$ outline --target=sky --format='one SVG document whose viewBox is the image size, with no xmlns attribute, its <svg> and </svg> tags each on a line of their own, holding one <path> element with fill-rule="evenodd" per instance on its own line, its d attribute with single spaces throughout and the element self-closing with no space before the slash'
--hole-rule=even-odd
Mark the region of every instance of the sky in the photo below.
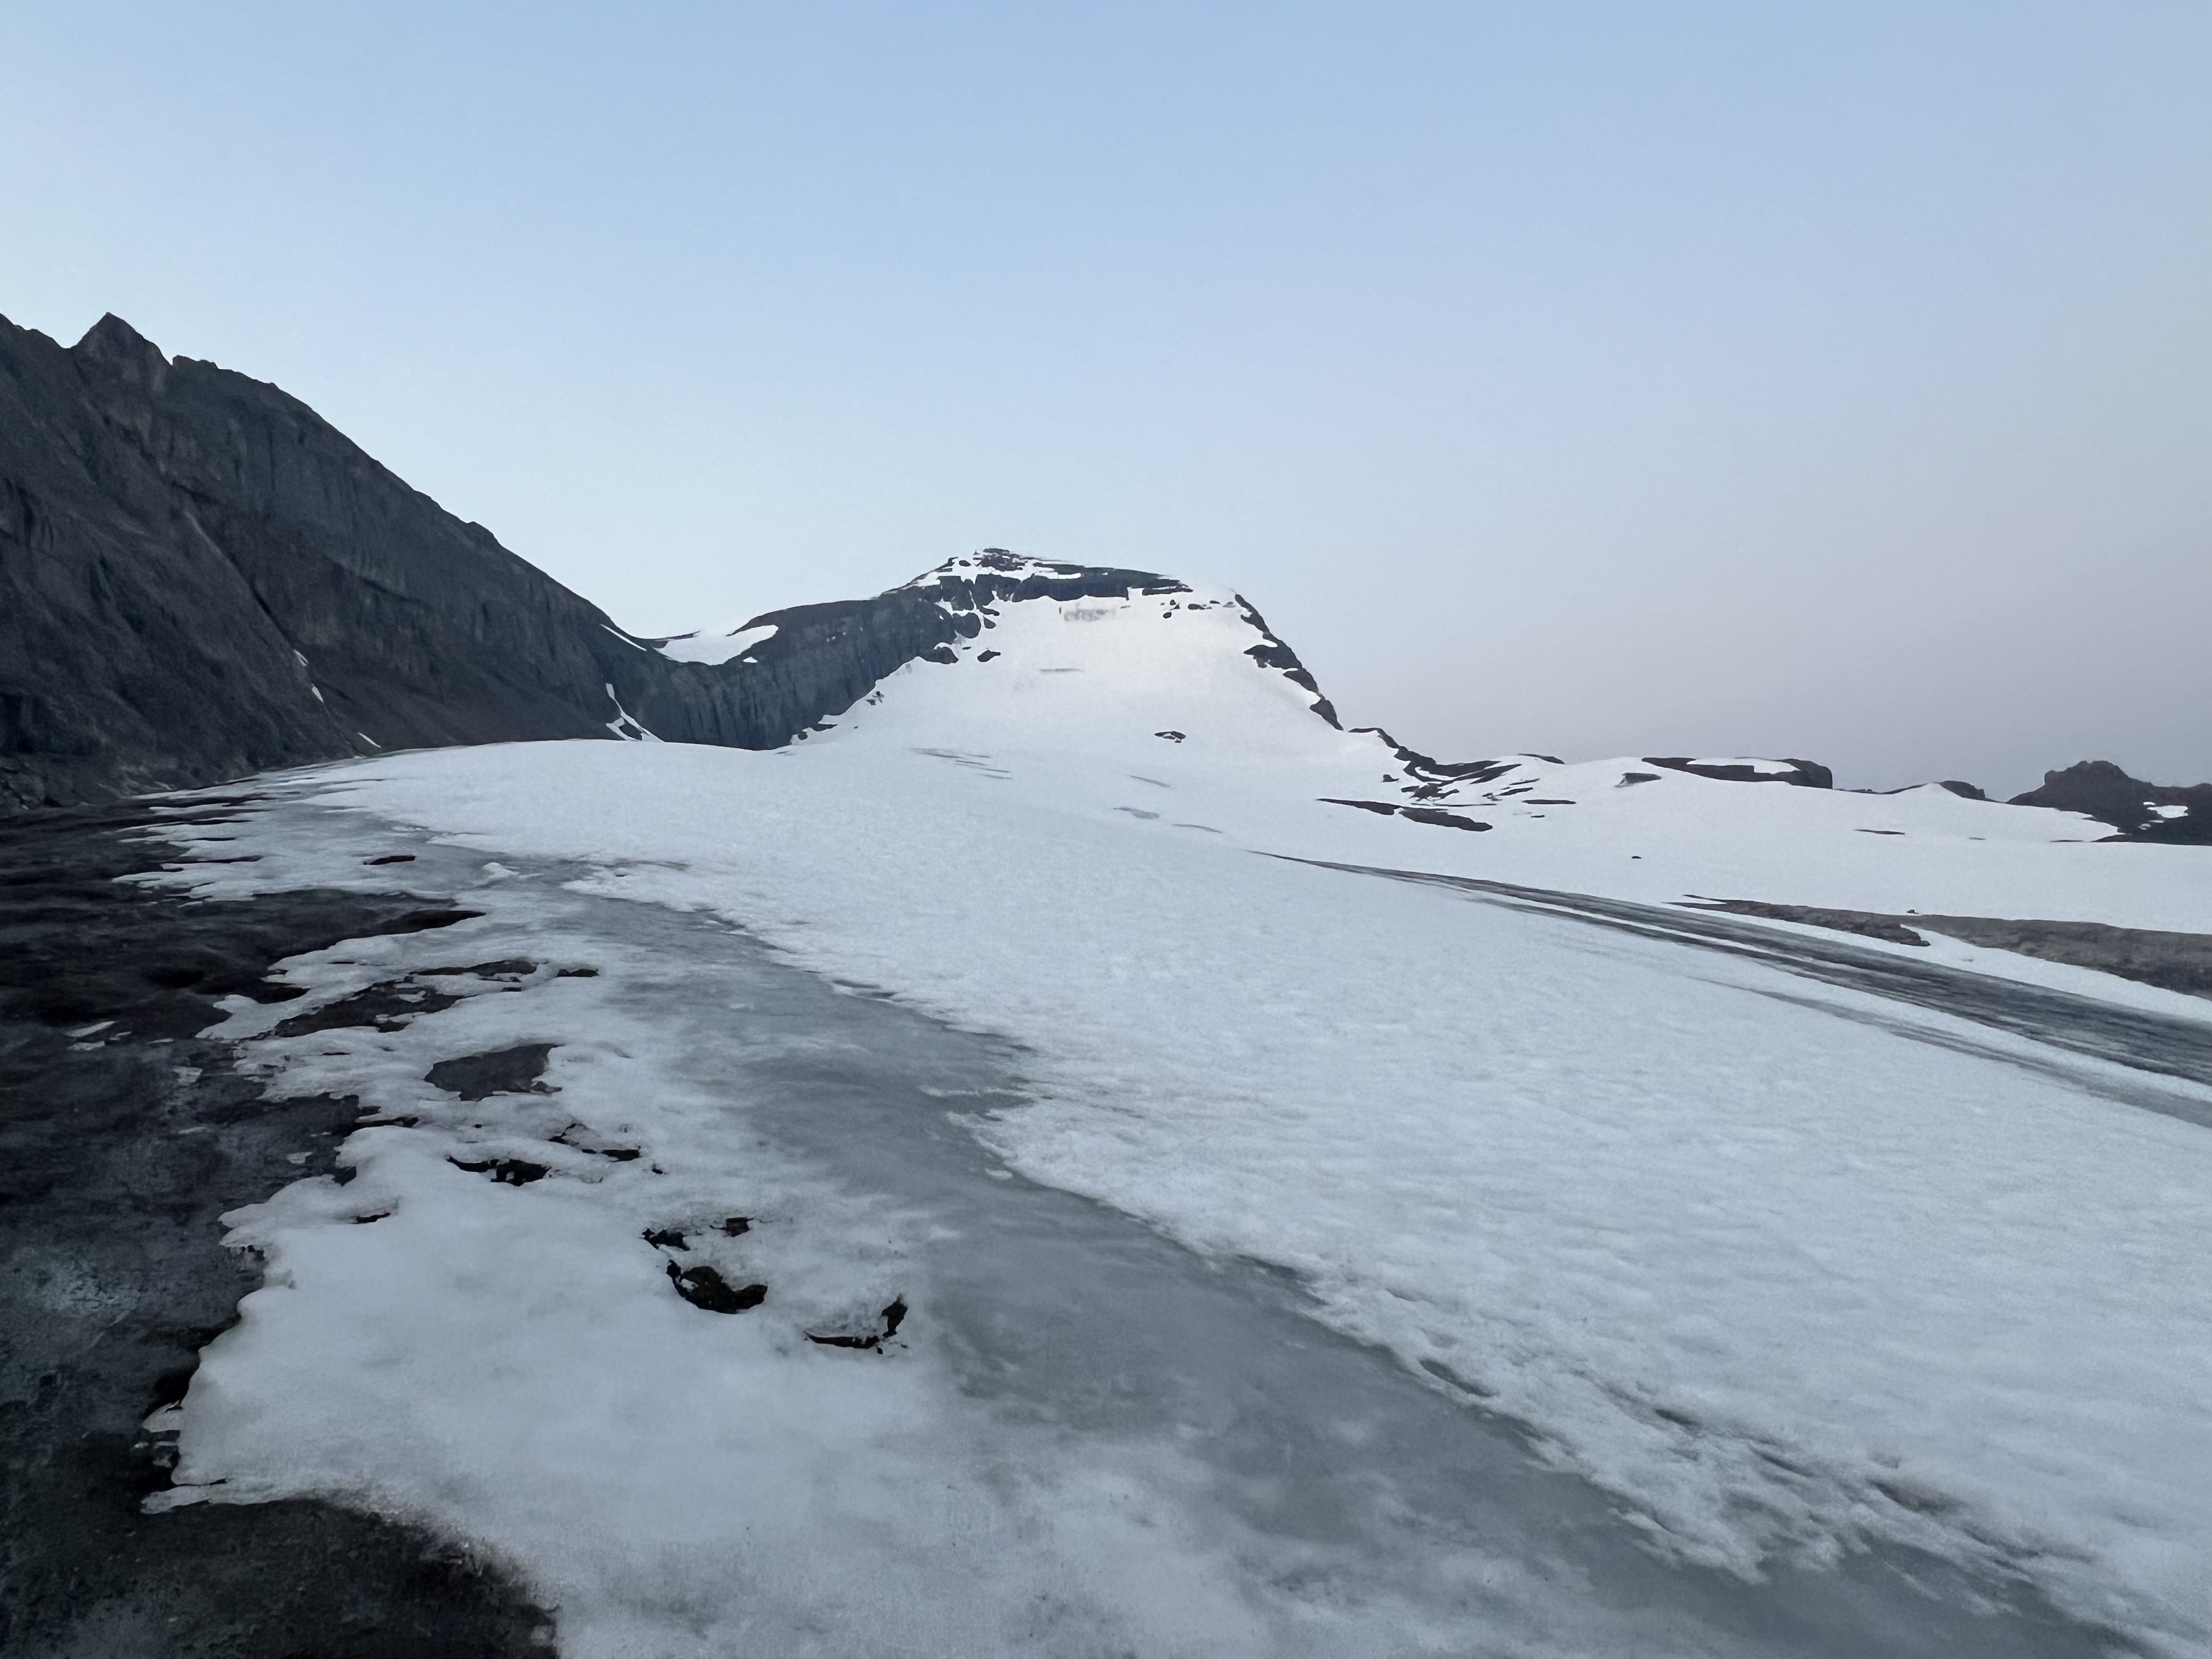
<svg viewBox="0 0 2212 1659">
<path fill-rule="evenodd" d="M 2090 756 L 2166 782 L 2212 779 L 2212 10 L 2203 0 L 1978 3 L 1050 3 L 166 5 L 0 0 L 0 313 L 69 343 L 111 310 L 166 349 L 282 384 L 410 482 L 644 634 L 735 623 L 778 605 L 872 593 L 980 545 L 1231 583 L 1298 649 L 1342 711 L 1437 755 L 1773 754 L 1823 760 L 1858 787 L 1961 776 L 2008 794 Z"/>
</svg>

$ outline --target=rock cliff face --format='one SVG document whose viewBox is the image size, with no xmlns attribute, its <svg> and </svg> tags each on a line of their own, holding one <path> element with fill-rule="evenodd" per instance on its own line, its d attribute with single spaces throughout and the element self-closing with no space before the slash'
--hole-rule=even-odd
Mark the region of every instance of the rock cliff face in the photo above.
<svg viewBox="0 0 2212 1659">
<path fill-rule="evenodd" d="M 160 350 L 112 315 L 70 349 L 0 319 L 0 811 L 208 783 L 267 769 L 401 748 L 538 738 L 639 736 L 745 747 L 772 747 L 848 705 L 886 673 L 958 635 L 962 595 L 929 580 L 867 600 L 800 607 L 758 619 L 779 629 L 750 664 L 708 665 L 672 659 L 383 468 L 299 400 L 249 377 Z M 1000 556 L 1001 567 L 962 579 L 970 585 L 1048 583 L 1070 598 L 1162 581 L 1146 574 L 1035 565 Z"/>
</svg>

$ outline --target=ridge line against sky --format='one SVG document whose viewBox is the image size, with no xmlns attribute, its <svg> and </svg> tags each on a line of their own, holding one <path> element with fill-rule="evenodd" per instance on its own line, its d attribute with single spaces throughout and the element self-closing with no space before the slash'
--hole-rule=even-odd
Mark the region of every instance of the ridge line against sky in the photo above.
<svg viewBox="0 0 2212 1659">
<path fill-rule="evenodd" d="M 1803 753 L 1858 785 L 1963 775 L 2008 794 L 2087 755 L 2170 782 L 2212 776 L 2212 10 L 2197 4 L 1129 6 L 1046 13 L 1000 5 L 655 8 L 209 5 L 91 4 L 0 12 L 0 313 L 69 342 L 111 309 L 163 347 L 283 385 L 410 481 L 639 630 L 661 634 L 883 589 L 976 545 L 1224 581 L 1249 594 L 1347 714 L 1434 753 Z"/>
</svg>

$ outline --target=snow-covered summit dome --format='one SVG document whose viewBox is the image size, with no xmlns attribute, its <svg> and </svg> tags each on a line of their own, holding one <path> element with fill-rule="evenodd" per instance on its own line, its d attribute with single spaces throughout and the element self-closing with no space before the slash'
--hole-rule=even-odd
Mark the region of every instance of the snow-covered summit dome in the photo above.
<svg viewBox="0 0 2212 1659">
<path fill-rule="evenodd" d="M 1334 708 L 1291 647 L 1273 633 L 1256 609 L 1234 591 L 1154 573 L 1058 563 L 988 549 L 945 563 L 882 597 L 922 599 L 943 617 L 949 636 L 885 677 L 830 725 L 849 733 L 881 733 L 913 740 L 1048 751 L 1152 754 L 1172 748 L 1249 761 L 1262 755 L 1335 767 L 1356 754 L 1362 771 L 1380 775 L 1388 755 L 1372 735 L 1343 732 Z"/>
</svg>

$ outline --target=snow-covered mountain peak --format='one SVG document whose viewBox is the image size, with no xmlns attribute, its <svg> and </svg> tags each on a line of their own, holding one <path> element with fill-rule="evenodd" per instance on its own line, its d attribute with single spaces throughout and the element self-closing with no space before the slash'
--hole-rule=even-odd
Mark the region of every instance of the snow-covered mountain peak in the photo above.
<svg viewBox="0 0 2212 1659">
<path fill-rule="evenodd" d="M 1176 752 L 1213 764 L 1244 764 L 1264 758 L 1320 768 L 1325 781 L 1349 763 L 1376 784 L 1395 763 L 1389 744 L 1376 733 L 1345 733 L 1311 674 L 1249 603 L 1231 590 L 1152 573 L 1047 562 L 989 548 L 928 571 L 892 594 L 924 594 L 948 619 L 953 637 L 884 678 L 832 725 L 849 735 L 871 734 L 907 744 L 939 743 L 1121 760 Z"/>
</svg>

